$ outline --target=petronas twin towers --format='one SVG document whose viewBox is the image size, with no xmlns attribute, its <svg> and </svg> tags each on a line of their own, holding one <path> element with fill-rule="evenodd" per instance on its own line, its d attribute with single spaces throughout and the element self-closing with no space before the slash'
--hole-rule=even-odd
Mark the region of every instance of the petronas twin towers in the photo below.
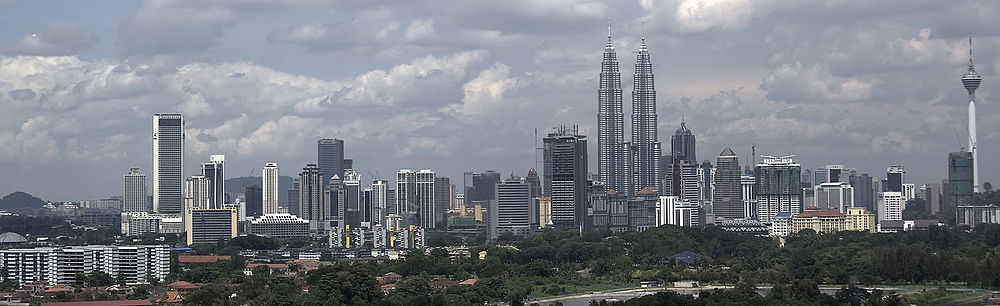
<svg viewBox="0 0 1000 306">
<path fill-rule="evenodd" d="M 658 169 L 657 165 L 661 152 L 661 145 L 658 139 L 658 121 L 656 111 L 656 94 L 654 86 L 654 79 L 650 57 L 644 37 L 638 50 L 633 79 L 631 141 L 624 141 L 624 123 L 621 82 L 621 77 L 617 58 L 609 27 L 608 39 L 603 57 L 598 96 L 599 109 L 598 116 L 598 147 L 599 177 L 609 190 L 634 194 L 645 188 L 657 189 Z"/>
</svg>

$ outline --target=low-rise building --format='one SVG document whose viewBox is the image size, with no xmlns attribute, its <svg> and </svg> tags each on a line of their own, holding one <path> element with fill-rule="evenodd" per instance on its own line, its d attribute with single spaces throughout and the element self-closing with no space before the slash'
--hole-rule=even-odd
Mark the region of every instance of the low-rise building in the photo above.
<svg viewBox="0 0 1000 306">
<path fill-rule="evenodd" d="M 863 231 L 874 232 L 876 228 L 875 215 L 862 207 L 851 207 L 847 209 L 847 213 L 845 216 L 845 230 L 854 231 Z"/>
<path fill-rule="evenodd" d="M 818 233 L 827 233 L 841 231 L 845 229 L 845 215 L 837 211 L 827 210 L 823 210 L 815 206 L 813 206 L 806 209 L 806 211 L 792 217 L 792 232 L 795 233 L 805 229 L 811 229 Z"/>
<path fill-rule="evenodd" d="M 309 223 L 308 221 L 289 214 L 266 214 L 263 216 L 255 218 L 250 218 L 247 229 L 247 233 L 262 236 L 280 239 L 286 239 L 309 236 Z"/>
</svg>

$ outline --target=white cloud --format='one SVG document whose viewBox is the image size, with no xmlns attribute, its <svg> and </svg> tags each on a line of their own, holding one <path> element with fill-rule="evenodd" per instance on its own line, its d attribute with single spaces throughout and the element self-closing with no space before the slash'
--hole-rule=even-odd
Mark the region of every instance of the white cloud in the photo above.
<svg viewBox="0 0 1000 306">
<path fill-rule="evenodd" d="M 782 65 L 763 80 L 760 88 L 766 91 L 768 99 L 793 103 L 823 103 L 831 101 L 860 101 L 871 97 L 876 82 L 872 80 L 865 80 L 853 77 L 841 77 L 832 75 L 827 69 L 817 64 L 809 65 L 804 65 L 800 63 Z"/>
<path fill-rule="evenodd" d="M 482 71 L 476 78 L 466 83 L 463 87 L 464 96 L 461 104 L 450 105 L 443 110 L 448 111 L 452 111 L 467 115 L 482 115 L 497 110 L 500 106 L 505 104 L 504 95 L 506 92 L 516 87 L 518 82 L 516 78 L 509 77 L 510 67 L 497 61 L 492 67 Z"/>
</svg>

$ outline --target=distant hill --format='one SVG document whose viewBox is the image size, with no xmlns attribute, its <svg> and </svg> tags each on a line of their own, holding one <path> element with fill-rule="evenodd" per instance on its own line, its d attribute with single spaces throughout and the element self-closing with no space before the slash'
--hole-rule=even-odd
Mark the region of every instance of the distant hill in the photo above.
<svg viewBox="0 0 1000 306">
<path fill-rule="evenodd" d="M 250 176 L 252 177 L 240 177 L 227 179 L 225 185 L 227 193 L 243 193 L 246 186 L 261 186 L 262 178 L 260 177 Z M 279 176 L 279 203 L 283 205 L 287 203 L 287 190 L 292 187 L 293 178 L 288 176 Z"/>
<path fill-rule="evenodd" d="M 45 205 L 46 202 L 25 192 L 13 192 L 0 199 L 0 209 L 25 208 L 39 208 Z"/>
</svg>

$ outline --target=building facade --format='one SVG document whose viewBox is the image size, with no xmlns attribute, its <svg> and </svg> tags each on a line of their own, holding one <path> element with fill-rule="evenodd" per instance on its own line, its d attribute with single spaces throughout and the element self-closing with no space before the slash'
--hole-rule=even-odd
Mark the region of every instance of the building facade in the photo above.
<svg viewBox="0 0 1000 306">
<path fill-rule="evenodd" d="M 658 166 L 661 155 L 661 144 L 658 137 L 658 119 L 656 109 L 656 95 L 654 77 L 649 52 L 644 37 L 637 52 L 637 59 L 634 72 L 632 98 L 631 147 L 632 194 L 647 188 L 658 188 L 660 175 Z"/>
<path fill-rule="evenodd" d="M 888 220 L 902 220 L 902 212 L 904 204 L 904 200 L 902 192 L 894 191 L 888 191 L 880 193 L 878 201 L 879 205 L 878 212 L 878 217 L 879 221 Z"/>
<path fill-rule="evenodd" d="M 793 156 L 775 157 L 767 156 L 755 169 L 755 190 L 758 207 L 758 219 L 764 223 L 769 223 L 778 212 L 789 212 L 797 215 L 801 210 L 802 196 L 799 185 L 801 170 L 801 166 L 792 160 Z"/>
<path fill-rule="evenodd" d="M 601 67 L 598 95 L 598 170 L 600 181 L 606 185 L 609 190 L 628 192 L 629 168 L 626 162 L 626 151 L 624 135 L 624 123 L 621 79 L 619 64 L 609 29 L 608 39 L 604 52 Z"/>
<path fill-rule="evenodd" d="M 820 209 L 837 211 L 843 213 L 847 213 L 847 208 L 854 207 L 854 189 L 848 182 L 826 182 L 814 187 L 814 199 L 813 206 L 819 207 Z"/>
<path fill-rule="evenodd" d="M 714 216 L 733 219 L 742 218 L 746 216 L 742 190 L 741 172 L 738 157 L 729 147 L 726 147 L 717 158 L 715 177 L 715 187 L 714 198 L 712 202 Z"/>
<path fill-rule="evenodd" d="M 262 196 L 263 214 L 274 214 L 278 213 L 279 191 L 279 178 L 280 176 L 278 164 L 274 162 L 270 162 L 265 164 L 264 168 L 262 170 Z"/>
<path fill-rule="evenodd" d="M 581 230 L 590 225 L 586 221 L 588 204 L 587 191 L 588 186 L 587 177 L 587 146 L 585 136 L 579 134 L 577 130 L 562 126 L 543 139 L 544 147 L 544 185 L 551 201 L 551 215 L 552 223 L 556 228 Z"/>
<path fill-rule="evenodd" d="M 973 161 L 974 163 L 972 152 L 961 151 L 949 153 L 948 162 L 949 201 L 949 205 L 956 206 L 970 206 L 974 205 L 974 182 Z"/>
<path fill-rule="evenodd" d="M 250 234 L 280 239 L 289 239 L 294 238 L 309 237 L 309 221 L 297 217 L 289 214 L 266 214 L 259 217 L 254 217 L 250 219 L 247 225 L 247 233 Z"/>
<path fill-rule="evenodd" d="M 122 200 L 122 212 L 148 212 L 152 210 L 148 202 L 148 196 L 146 182 L 146 174 L 140 173 L 139 168 L 130 168 L 130 172 L 124 175 L 124 190 Z"/>
<path fill-rule="evenodd" d="M 344 172 L 347 168 L 344 164 L 345 155 L 344 152 L 344 141 L 339 139 L 333 139 L 326 138 L 317 140 L 317 159 L 319 170 L 322 174 L 322 181 L 324 184 L 329 181 L 331 177 L 335 175 L 343 177 Z"/>
<path fill-rule="evenodd" d="M 202 175 L 208 180 L 209 186 L 209 191 L 207 196 L 209 204 L 207 208 L 220 208 L 227 203 L 226 199 L 225 182 L 225 155 L 211 155 L 209 162 L 201 164 Z"/>
<path fill-rule="evenodd" d="M 51 247 L 27 249 L 12 249 L 0 250 L 0 267 L 3 271 L 4 280 L 11 281 L 21 286 L 40 281 L 49 285 L 66 284 L 74 284 L 78 273 L 86 275 L 95 272 L 102 272 L 115 278 L 121 277 L 123 282 L 128 285 L 147 284 L 153 281 L 162 282 L 169 272 L 169 245 L 145 245 L 123 246 L 90 245 L 84 246 Z"/>
<path fill-rule="evenodd" d="M 216 243 L 221 240 L 228 240 L 236 237 L 238 233 L 237 225 L 238 213 L 236 209 L 232 208 L 210 208 L 208 209 L 192 209 L 187 212 L 186 233 L 187 231 L 187 244 L 190 245 L 198 243 Z"/>
<path fill-rule="evenodd" d="M 792 232 L 795 233 L 805 229 L 810 229 L 818 233 L 831 233 L 845 230 L 845 216 L 841 212 L 830 210 L 824 210 L 814 206 L 808 208 L 803 212 L 792 217 Z"/>
<path fill-rule="evenodd" d="M 875 232 L 876 226 L 875 215 L 869 211 L 862 207 L 849 207 L 845 215 L 845 230 L 852 231 L 860 231 Z"/>
<path fill-rule="evenodd" d="M 531 226 L 530 210 L 533 201 L 530 197 L 530 187 L 522 180 L 516 178 L 512 178 L 503 181 L 502 183 L 496 186 L 496 199 L 488 210 L 489 214 L 489 239 L 496 239 L 501 233 L 510 233 L 517 236 L 526 237 L 530 234 Z"/>
<path fill-rule="evenodd" d="M 183 213 L 183 189 L 184 123 L 183 116 L 179 114 L 154 114 L 153 120 L 153 211 L 159 213 Z"/>
</svg>

